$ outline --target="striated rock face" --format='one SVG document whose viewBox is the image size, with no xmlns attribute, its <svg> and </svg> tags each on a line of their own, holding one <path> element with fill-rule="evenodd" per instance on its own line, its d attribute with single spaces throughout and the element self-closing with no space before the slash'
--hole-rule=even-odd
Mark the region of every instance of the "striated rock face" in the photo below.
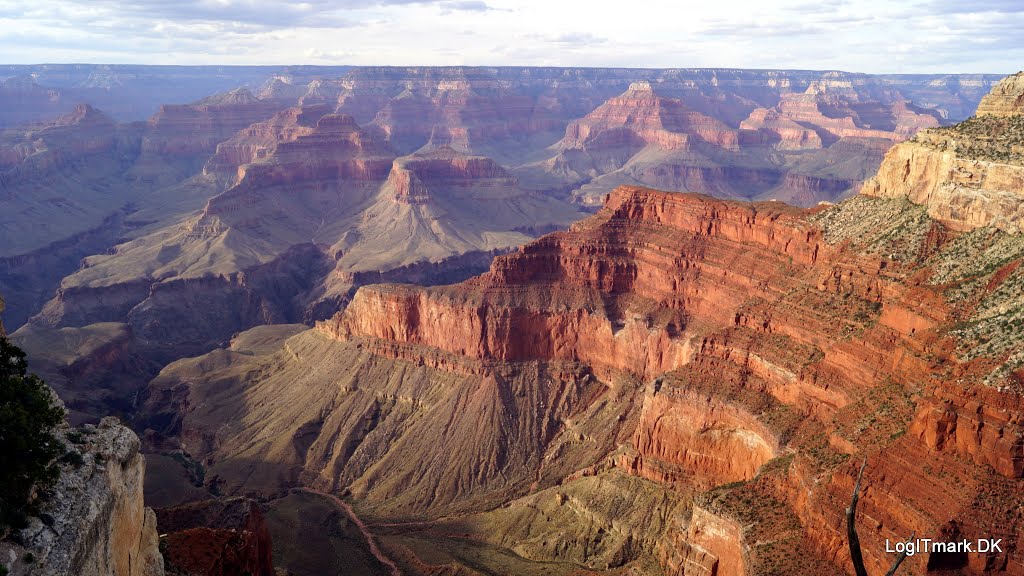
<svg viewBox="0 0 1024 576">
<path fill-rule="evenodd" d="M 856 93 L 833 92 L 821 84 L 813 83 L 803 94 L 784 94 L 778 104 L 771 109 L 758 109 L 739 125 L 741 129 L 761 131 L 777 139 L 776 148 L 782 150 L 823 148 L 842 138 L 874 138 L 888 140 L 894 143 L 913 136 L 920 129 L 939 126 L 940 117 L 937 113 L 910 106 L 904 101 L 889 103 L 873 101 L 862 103 Z"/>
<path fill-rule="evenodd" d="M 891 90 L 872 93 L 846 85 L 812 80 L 804 92 L 781 91 L 770 106 L 760 106 L 730 90 L 716 95 L 684 90 L 670 83 L 636 82 L 623 94 L 606 102 L 582 119 L 570 123 L 562 140 L 552 148 L 558 153 L 548 160 L 520 167 L 516 173 L 532 186 L 553 186 L 555 181 L 573 190 L 575 200 L 594 205 L 604 193 L 621 184 L 644 184 L 668 190 L 699 192 L 727 198 L 778 199 L 806 206 L 850 194 L 876 167 L 889 145 L 909 137 L 920 128 L 938 126 L 940 114 L 916 107 Z"/>
<path fill-rule="evenodd" d="M 88 229 L 88 224 L 76 223 L 65 214 L 72 207 L 93 218 L 117 208 L 123 200 L 106 198 L 92 189 L 75 194 L 68 190 L 67 199 L 60 196 L 69 186 L 60 176 L 80 174 L 86 181 L 91 176 L 110 177 L 117 173 L 116 158 L 119 153 L 130 153 L 131 143 L 123 141 L 116 124 L 106 115 L 87 105 L 80 105 L 71 112 L 48 123 L 35 125 L 24 131 L 10 130 L 0 133 L 0 181 L 6 193 L 1 200 L 5 209 L 0 217 L 2 246 L 0 256 L 11 256 L 45 246 L 49 241 L 30 228 L 40 227 L 60 238 L 56 228 L 68 227 L 72 233 Z M 43 197 L 38 187 L 51 187 L 59 202 L 49 196 Z M 33 213 L 40 220 L 28 222 Z"/>
<path fill-rule="evenodd" d="M 966 231 L 990 226 L 1014 234 L 1020 233 L 1020 224 L 1024 219 L 1024 130 L 1024 108 L 1020 105 L 1024 84 L 1020 74 L 1009 77 L 992 90 L 979 108 L 977 117 L 950 127 L 924 131 L 910 141 L 894 147 L 887 155 L 877 175 L 863 185 L 862 193 L 873 196 L 904 198 L 927 207 L 930 216 L 957 230 Z"/>
<path fill-rule="evenodd" d="M 734 405 L 689 391 L 681 390 L 675 395 L 657 393 L 645 397 L 641 418 L 634 440 L 636 458 L 626 464 L 631 473 L 660 482 L 672 484 L 684 482 L 709 487 L 753 478 L 763 465 L 779 454 L 779 441 L 771 430 L 758 421 L 756 416 Z"/>
<path fill-rule="evenodd" d="M 32 322 L 47 327 L 81 327 L 101 321 L 128 324 L 135 342 L 163 361 L 208 351 L 242 330 L 266 323 L 308 322 L 330 316 L 346 303 L 355 287 L 371 278 L 462 278 L 481 269 L 481 256 L 506 251 L 545 231 L 565 226 L 582 215 L 568 203 L 519 188 L 515 179 L 491 158 L 461 154 L 447 146 L 397 159 L 388 146 L 345 114 L 328 114 L 308 107 L 284 112 L 265 124 L 257 124 L 220 148 L 228 166 L 234 154 L 270 149 L 264 157 L 237 168 L 239 182 L 209 200 L 201 214 L 126 243 L 109 253 L 88 258 L 83 269 L 69 278 Z"/>
<path fill-rule="evenodd" d="M 427 153 L 408 156 L 395 161 L 385 186 L 393 188 L 396 201 L 407 204 L 422 204 L 430 202 L 430 189 L 440 187 L 443 194 L 455 197 L 467 194 L 481 195 L 488 188 L 492 189 L 490 195 L 497 199 L 515 193 L 516 182 L 500 165 L 490 158 L 460 154 L 450 147 L 444 146 Z"/>
<path fill-rule="evenodd" d="M 672 149 L 688 149 L 689 136 L 696 136 L 708 143 L 721 147 L 735 149 L 738 145 L 737 134 L 721 122 L 689 108 L 680 100 L 656 95 L 649 82 L 639 82 L 631 85 L 625 93 L 607 101 L 583 119 L 570 124 L 560 146 L 567 149 L 582 148 L 602 137 L 599 133 L 623 131 L 618 137 L 609 134 L 602 136 L 612 145 L 617 141 L 629 146 L 631 140 L 640 148 L 650 143 Z"/>
<path fill-rule="evenodd" d="M 623 186 L 612 193 L 596 216 L 495 259 L 488 273 L 453 286 L 431 288 L 389 285 L 361 287 L 345 311 L 309 330 L 249 353 L 243 343 L 171 366 L 150 384 L 145 407 L 152 436 L 210 464 L 209 472 L 226 491 L 276 494 L 296 484 L 351 494 L 358 512 L 383 523 L 419 520 L 398 530 L 446 546 L 437 533 L 476 538 L 535 562 L 570 562 L 596 570 L 657 564 L 662 572 L 691 574 L 804 574 L 829 576 L 849 570 L 843 514 L 861 458 L 868 458 L 860 533 L 872 574 L 892 562 L 883 542 L 910 534 L 1003 537 L 1014 544 L 1024 538 L 1024 523 L 1016 512 L 1024 450 L 1020 369 L 1024 348 L 1017 327 L 1024 243 L 995 229 L 958 235 L 906 200 L 864 197 L 808 212 L 776 203 L 745 204 Z M 908 560 L 908 574 L 943 566 L 967 574 L 1024 573 L 1017 544 L 998 553 L 951 557 L 927 553 Z M 616 499 L 625 485 L 658 520 L 641 520 Z"/>
<path fill-rule="evenodd" d="M 56 120 L 0 134 L 0 182 L 7 193 L 0 198 L 0 289 L 11 296 L 12 310 L 10 324 L 16 328 L 34 315 L 59 286 L 60 280 L 80 267 L 84 256 L 104 253 L 139 227 L 177 221 L 183 214 L 192 212 L 227 185 L 231 178 L 215 173 L 199 174 L 202 165 L 218 143 L 257 120 L 264 119 L 286 105 L 234 98 L 168 109 L 148 123 L 118 124 L 93 107 L 84 104 Z"/>
<path fill-rule="evenodd" d="M 72 92 L 121 118 L 140 117 L 138 86 L 147 78 L 162 78 L 162 94 L 176 103 L 202 85 L 223 89 L 228 82 L 252 85 L 269 78 L 257 94 L 238 88 L 185 105 L 167 104 L 145 123 L 122 124 L 103 138 L 115 142 L 102 153 L 92 131 L 61 141 L 64 147 L 88 143 L 90 156 L 54 156 L 55 145 L 40 154 L 38 133 L 19 133 L 17 145 L 0 146 L 0 172 L 10 198 L 0 201 L 0 227 L 10 236 L 0 243 L 0 290 L 10 295 L 8 323 L 14 329 L 33 316 L 86 256 L 105 254 L 121 239 L 131 239 L 180 222 L 240 180 L 250 164 L 264 164 L 279 144 L 310 136 L 321 116 L 335 112 L 351 116 L 372 141 L 390 149 L 380 163 L 359 168 L 378 177 L 370 188 L 344 186 L 353 207 L 379 191 L 396 156 L 449 147 L 469 157 L 489 157 L 517 177 L 517 186 L 495 189 L 493 180 L 481 187 L 516 196 L 501 212 L 558 211 L 553 219 L 508 218 L 508 224 L 470 234 L 425 232 L 432 222 L 445 222 L 452 209 L 423 209 L 424 214 L 386 214 L 432 238 L 402 247 L 433 262 L 470 251 L 513 247 L 566 222 L 567 207 L 554 208 L 552 197 L 599 207 L 603 195 L 619 184 L 641 184 L 662 189 L 696 191 L 726 197 L 776 199 L 807 205 L 848 195 L 870 172 L 881 153 L 877 142 L 848 137 L 812 155 L 779 156 L 771 131 L 737 130 L 741 122 L 759 110 L 772 110 L 786 95 L 805 93 L 812 85 L 840 95 L 838 127 L 848 115 L 860 129 L 885 130 L 926 117 L 915 106 L 931 106 L 959 119 L 965 101 L 972 106 L 994 79 L 982 76 L 881 77 L 841 73 L 694 69 L 662 70 L 523 68 L 346 68 L 221 70 L 211 79 L 191 68 L 155 71 L 80 65 L 6 68 L 8 74 L 33 74 L 4 80 L 13 91 L 24 90 L 45 110 L 51 96 L 59 101 L 52 113 L 70 110 Z M 312 195 L 302 193 L 287 207 L 261 208 L 232 222 L 204 222 L 194 236 L 211 235 L 231 225 L 234 231 L 273 228 L 292 207 L 307 209 L 287 240 L 273 239 L 290 247 L 320 225 L 326 206 L 337 206 L 337 189 L 321 180 L 304 184 L 320 190 Z M 316 163 L 288 161 L 252 178 L 273 186 L 292 186 L 291 171 L 308 175 Z M 351 250 L 355 233 L 339 241 L 337 231 L 327 230 L 312 241 L 327 244 L 330 257 Z M 316 306 L 344 301 L 352 285 L 338 280 L 325 289 Z M 337 271 L 342 276 L 365 272 L 366 253 L 358 250 Z M 88 92 L 40 88 L 45 81 L 72 83 Z M 167 252 L 147 256 L 149 272 L 165 267 Z M 349 233 L 358 215 L 331 216 Z M 313 156 L 329 149 L 321 143 L 296 153 Z M 455 217 L 480 220 L 474 209 Z M 399 257 L 394 250 L 381 261 Z M 600 108 L 600 118 L 586 118 Z"/>
<path fill-rule="evenodd" d="M 337 186 L 338 182 L 351 181 L 355 184 L 378 181 L 385 179 L 393 157 L 385 145 L 363 131 L 349 115 L 332 114 L 319 117 L 314 129 L 292 141 L 282 142 L 275 147 L 273 155 L 260 162 L 248 164 L 239 169 L 239 184 L 210 201 L 206 208 L 206 216 L 219 215 L 239 210 L 259 200 L 258 190 L 278 186 L 313 186 L 324 181 Z"/>
<path fill-rule="evenodd" d="M 994 87 L 990 93 L 981 99 L 977 112 L 977 116 L 1011 116 L 1024 114 L 1024 72 L 1018 72 L 1017 74 L 1007 77 Z"/>
<path fill-rule="evenodd" d="M 59 174 L 70 192 L 119 173 L 131 194 L 112 195 L 141 230 L 114 225 L 23 335 L 51 354 L 47 361 L 88 395 L 109 373 L 157 371 L 157 364 L 231 345 L 167 367 L 140 399 L 154 444 L 184 450 L 207 469 L 210 488 L 272 496 L 296 484 L 353 496 L 358 512 L 383 521 L 492 514 L 484 527 L 447 530 L 506 548 L 524 533 L 531 541 L 514 551 L 531 562 L 568 562 L 591 569 L 660 568 L 833 575 L 846 566 L 841 513 L 860 454 L 871 456 L 865 510 L 875 522 L 864 532 L 873 568 L 886 563 L 878 543 L 909 532 L 953 531 L 976 536 L 997 527 L 1010 539 L 1022 531 L 1012 512 L 1021 462 L 1017 298 L 1021 290 L 1014 241 L 991 231 L 966 233 L 954 223 L 967 208 L 949 209 L 951 226 L 933 221 L 909 202 L 866 198 L 812 215 L 774 202 L 750 205 L 616 186 L 635 183 L 742 198 L 780 198 L 808 205 L 849 195 L 893 141 L 935 121 L 915 93 L 946 109 L 988 86 L 982 78 L 878 78 L 837 73 L 452 68 L 354 70 L 344 78 L 303 83 L 302 107 L 294 109 L 292 79 L 271 84 L 258 98 L 242 90 L 162 112 L 147 126 L 114 127 L 114 156 L 88 138 L 67 142 L 109 172 Z M 581 217 L 563 198 L 603 206 L 597 217 L 499 258 L 484 276 L 451 288 L 355 287 L 374 280 L 459 281 L 472 267 Z M 311 322 L 331 316 L 356 294 L 348 310 L 310 331 L 255 347 L 235 333 L 263 323 Z M 200 526 L 184 543 L 210 542 L 218 550 L 250 550 L 246 539 Z M 0 160 L 14 169 L 35 161 L 34 141 L 17 141 Z M 1021 563 L 1014 552 L 966 559 L 969 569 Z M 645 518 L 613 495 L 624 487 L 652 504 Z M 102 394 L 132 410 L 133 387 L 121 380 Z M 95 130 L 88 111 L 58 129 Z M 62 189 L 33 179 L 28 187 L 51 194 Z M 522 519 L 522 534 L 506 527 Z"/>
<path fill-rule="evenodd" d="M 202 574 L 208 576 L 229 576 L 237 574 L 248 574 L 254 576 L 274 576 L 271 538 L 265 519 L 256 502 L 242 498 L 234 499 L 196 502 L 157 511 L 157 522 L 164 544 L 164 554 L 169 574 Z"/>
<path fill-rule="evenodd" d="M 70 439 L 75 434 L 69 449 L 81 452 L 85 463 L 65 465 L 51 496 L 43 506 L 39 518 L 31 518 L 29 526 L 21 531 L 18 539 L 21 544 L 0 543 L 0 556 L 12 575 L 39 575 L 72 574 L 86 576 L 164 576 L 164 566 L 158 543 L 155 513 L 143 504 L 143 481 L 145 466 L 138 437 L 114 418 L 106 418 L 97 426 L 86 426 L 66 435 Z M 24 561 L 30 552 L 34 561 Z"/>
<path fill-rule="evenodd" d="M 219 143 L 252 124 L 269 118 L 282 107 L 279 102 L 259 100 L 246 90 L 240 89 L 226 94 L 201 100 L 193 104 L 183 105 L 164 105 L 149 121 L 149 129 L 142 145 L 143 152 L 155 156 L 193 156 L 213 153 Z"/>
<path fill-rule="evenodd" d="M 747 568 L 747 551 L 743 541 L 743 528 L 734 520 L 716 515 L 696 505 L 692 511 L 690 522 L 685 532 L 678 533 L 672 538 L 660 544 L 660 560 L 666 574 L 673 576 L 699 576 L 742 575 L 751 573 Z"/>
<path fill-rule="evenodd" d="M 54 88 L 41 86 L 30 76 L 14 76 L 0 81 L 0 127 L 7 127 L 47 119 L 68 111 L 75 104 L 61 90 Z"/>
<path fill-rule="evenodd" d="M 570 232 L 550 235 L 517 253 L 497 259 L 489 273 L 468 282 L 469 292 L 441 288 L 427 291 L 401 286 L 374 286 L 361 289 L 345 312 L 320 328 L 342 338 L 363 336 L 400 343 L 421 344 L 474 358 L 504 361 L 543 359 L 580 360 L 600 371 L 622 370 L 647 378 L 688 363 L 692 349 L 689 341 L 676 337 L 684 327 L 687 308 L 704 305 L 704 297 L 683 298 L 674 290 L 687 288 L 687 280 L 698 271 L 685 266 L 686 252 L 676 255 L 664 242 L 682 242 L 687 231 L 701 238 L 734 238 L 783 247 L 799 261 L 814 261 L 818 249 L 800 230 L 781 228 L 776 222 L 787 207 L 764 206 L 766 213 L 742 206 L 666 195 L 658 198 L 661 204 L 650 204 L 638 188 L 621 188 L 612 195 L 597 221 L 607 223 L 596 227 L 593 220 Z M 681 237 L 665 239 L 651 229 L 625 230 L 614 248 L 597 248 L 590 242 L 615 229 L 618 221 L 660 219 L 684 232 Z M 558 286 L 551 301 L 542 300 L 510 308 L 508 295 L 512 286 Z M 636 295 L 636 311 L 623 306 L 634 302 L 602 302 L 579 306 L 603 292 Z M 657 323 L 668 328 L 667 332 L 652 331 L 653 309 L 664 302 L 680 308 L 673 314 L 659 316 Z M 579 308 L 569 313 L 560 312 L 560 299 Z M 518 338 L 525 330 L 536 338 Z M 640 250 L 635 259 L 628 256 L 634 250 Z"/>
<path fill-rule="evenodd" d="M 234 174 L 242 166 L 267 157 L 279 143 L 293 141 L 301 136 L 312 134 L 320 118 L 330 112 L 330 108 L 323 105 L 288 109 L 278 113 L 268 120 L 256 123 L 238 132 L 229 139 L 217 145 L 216 153 L 207 161 L 204 172 L 225 173 Z"/>
</svg>

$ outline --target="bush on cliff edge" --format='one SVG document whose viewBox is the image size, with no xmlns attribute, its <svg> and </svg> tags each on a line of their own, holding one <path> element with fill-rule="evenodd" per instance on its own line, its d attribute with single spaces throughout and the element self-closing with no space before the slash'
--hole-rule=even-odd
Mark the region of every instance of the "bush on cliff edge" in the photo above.
<svg viewBox="0 0 1024 576">
<path fill-rule="evenodd" d="M 23 525 L 27 513 L 33 512 L 35 502 L 34 491 L 52 485 L 60 473 L 55 459 L 62 454 L 63 445 L 54 434 L 54 428 L 64 421 L 65 413 L 41 378 L 27 373 L 27 364 L 24 352 L 0 335 L 0 537 L 9 530 Z"/>
</svg>

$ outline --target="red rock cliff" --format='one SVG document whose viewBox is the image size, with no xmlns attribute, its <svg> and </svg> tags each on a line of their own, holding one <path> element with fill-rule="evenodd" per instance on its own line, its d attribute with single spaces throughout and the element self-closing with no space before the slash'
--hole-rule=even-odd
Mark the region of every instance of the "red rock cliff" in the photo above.
<svg viewBox="0 0 1024 576">
<path fill-rule="evenodd" d="M 457 372 L 489 373 L 492 368 L 539 360 L 582 362 L 607 381 L 626 373 L 649 381 L 633 440 L 614 462 L 629 472 L 681 490 L 736 482 L 708 492 L 714 516 L 749 526 L 712 546 L 697 527 L 676 537 L 693 545 L 688 557 L 664 556 L 665 568 L 689 561 L 751 574 L 775 565 L 798 571 L 797 565 L 756 543 L 773 530 L 791 530 L 798 545 L 817 551 L 818 559 L 847 566 L 842 511 L 853 483 L 844 453 L 868 454 L 871 462 L 863 515 L 879 521 L 861 526 L 866 558 L 877 568 L 889 562 L 882 543 L 901 534 L 941 534 L 953 522 L 964 537 L 979 537 L 994 529 L 1015 541 L 1023 534 L 1020 520 L 999 526 L 999 511 L 1022 475 L 1024 403 L 1019 393 L 980 384 L 988 363 L 964 360 L 948 327 L 966 312 L 939 288 L 925 281 L 918 256 L 929 244 L 924 230 L 909 255 L 873 253 L 862 240 L 840 242 L 853 212 L 909 209 L 869 198 L 816 216 L 775 203 L 747 205 L 623 186 L 608 197 L 603 211 L 567 232 L 550 235 L 496 260 L 488 273 L 454 287 L 422 288 L 388 285 L 361 288 L 346 311 L 317 328 L 338 340 L 356 340 L 376 354 Z M 974 575 L 996 565 L 1015 575 L 1024 571 L 1016 551 L 951 559 L 935 556 L 913 560 L 909 569 L 916 574 L 927 565 L 956 565 Z M 445 356 L 469 358 L 478 364 L 444 360 Z M 967 477 L 974 478 L 966 492 L 956 487 Z M 1000 494 L 992 504 L 983 499 L 989 492 Z M 942 258 L 957 258 L 947 247 Z"/>
</svg>

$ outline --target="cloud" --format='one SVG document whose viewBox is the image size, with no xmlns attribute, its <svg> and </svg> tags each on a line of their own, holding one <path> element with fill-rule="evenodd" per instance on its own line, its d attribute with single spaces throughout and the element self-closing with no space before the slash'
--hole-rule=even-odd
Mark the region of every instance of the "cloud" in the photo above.
<svg viewBox="0 0 1024 576">
<path fill-rule="evenodd" d="M 687 4 L 684 14 L 674 0 L 638 0 L 624 10 L 620 4 L 569 0 L 219 0 L 0 0 L 0 63 L 75 62 L 217 64 L 285 64 L 322 63 L 410 65 L 502 65 L 841 69 L 868 72 L 1016 72 L 1024 58 L 1024 0 L 915 0 L 915 4 L 879 0 L 726 0 Z"/>
<path fill-rule="evenodd" d="M 579 47 L 591 46 L 600 44 L 604 44 L 608 42 L 608 38 L 602 37 L 586 32 L 576 32 L 561 34 L 556 36 L 543 38 L 544 40 L 552 44 L 556 44 L 566 47 L 574 46 Z"/>
<path fill-rule="evenodd" d="M 991 13 L 1009 14 L 1024 13 L 1024 4 L 1019 0 L 932 0 L 918 5 L 918 9 L 933 14 L 968 14 Z"/>
<path fill-rule="evenodd" d="M 496 10 L 484 2 L 477 0 L 453 0 L 449 1 L 443 1 L 438 4 L 443 10 L 450 11 L 481 12 L 486 12 Z"/>
<path fill-rule="evenodd" d="M 249 31 L 294 27 L 313 28 L 344 28 L 359 25 L 358 13 L 373 9 L 417 5 L 435 5 L 447 11 L 471 11 L 478 12 L 491 10 L 490 6 L 481 0 L 307 0 L 300 3 L 276 0 L 72 0 L 56 2 L 45 0 L 34 9 L 21 3 L 0 3 L 0 12 L 6 12 L 8 18 L 28 18 L 77 23 L 94 26 L 112 22 L 139 21 L 168 21 L 180 23 L 202 22 L 232 24 L 241 31 L 247 25 Z"/>
</svg>

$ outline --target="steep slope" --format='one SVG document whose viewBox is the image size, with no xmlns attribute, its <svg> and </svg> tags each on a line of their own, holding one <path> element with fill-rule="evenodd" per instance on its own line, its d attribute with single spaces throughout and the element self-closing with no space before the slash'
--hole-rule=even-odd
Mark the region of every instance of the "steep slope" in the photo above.
<svg viewBox="0 0 1024 576">
<path fill-rule="evenodd" d="M 87 105 L 80 105 L 75 110 L 48 123 L 31 126 L 26 129 L 4 131 L 0 146 L 0 166 L 6 199 L 0 229 L 1 256 L 8 256 L 33 250 L 45 245 L 47 237 L 53 237 L 60 231 L 80 233 L 126 202 L 127 198 L 123 189 L 120 195 L 112 195 L 103 190 L 73 187 L 80 180 L 97 180 L 114 175 L 121 168 L 120 155 L 130 153 L 131 141 L 123 142 L 116 123 L 101 112 Z M 59 173 L 69 171 L 67 177 Z"/>
<path fill-rule="evenodd" d="M 123 172 L 138 154 L 141 136 L 137 127 L 118 126 L 103 113 L 83 104 L 70 113 L 50 122 L 0 133 L 0 244 L 0 289 L 8 298 L 7 324 L 15 330 L 48 298 L 39 292 L 56 285 L 60 278 L 75 270 L 84 255 L 107 248 L 126 228 L 125 221 L 141 191 Z M 147 187 L 141 183 L 137 186 L 144 191 Z"/>
<path fill-rule="evenodd" d="M 350 494 L 358 510 L 382 523 L 449 516 L 427 524 L 383 529 L 385 543 L 412 573 L 428 572 L 414 551 L 425 537 L 447 551 L 453 538 L 466 536 L 537 561 L 571 562 L 597 570 L 652 562 L 668 573 L 834 574 L 848 564 L 842 515 L 861 456 L 869 457 L 862 514 L 879 520 L 860 526 L 866 556 L 874 570 L 888 563 L 883 540 L 918 535 L 998 536 L 1015 543 L 1024 535 L 1024 524 L 1013 512 L 1023 472 L 1019 359 L 1024 345 L 1014 329 L 1021 240 L 990 228 L 958 236 L 905 200 L 858 197 L 830 209 L 806 212 L 775 203 L 749 205 L 627 187 L 615 190 L 597 216 L 496 259 L 489 273 L 456 286 L 428 288 L 388 285 L 362 287 L 343 314 L 253 354 L 244 345 L 171 365 L 151 385 L 146 409 L 154 436 L 210 464 L 209 473 L 228 491 L 273 493 L 297 484 Z M 994 554 L 921 555 L 909 560 L 909 574 L 944 565 L 975 575 L 995 565 L 1014 575 L 1024 571 L 1016 545 Z M 659 522 L 639 519 L 614 499 L 624 489 L 650 502 Z M 985 247 L 966 259 L 967 246 Z"/>
<path fill-rule="evenodd" d="M 640 183 L 664 189 L 699 191 L 746 199 L 756 189 L 764 196 L 806 204 L 843 195 L 868 174 L 889 143 L 883 139 L 846 138 L 818 151 L 785 151 L 782 166 L 775 162 L 771 131 L 757 138 L 758 146 L 741 153 L 714 147 L 685 153 L 650 146 L 607 174 L 588 166 L 587 151 L 567 151 L 571 176 L 532 165 L 557 152 L 546 149 L 564 136 L 567 127 L 634 83 L 649 83 L 664 98 L 681 101 L 689 111 L 736 129 L 752 112 L 776 108 L 784 97 L 818 85 L 855 102 L 842 113 L 877 130 L 897 116 L 924 117 L 914 106 L 933 107 L 948 118 L 960 119 L 964 106 L 971 108 L 995 80 L 987 76 L 874 76 L 834 72 L 689 69 L 664 70 L 446 67 L 442 68 L 178 68 L 157 70 L 132 66 L 0 66 L 6 74 L 31 74 L 35 80 L 8 79 L 12 86 L 45 84 L 59 102 L 53 113 L 70 109 L 74 98 L 102 104 L 117 118 L 136 117 L 158 97 L 140 87 L 145 86 L 175 103 L 204 85 L 221 89 L 235 77 L 241 85 L 255 85 L 269 77 L 260 90 L 234 89 L 196 102 L 163 106 L 146 122 L 117 127 L 116 147 L 104 160 L 93 156 L 72 166 L 50 166 L 42 173 L 20 170 L 4 184 L 17 200 L 7 214 L 26 214 L 10 227 L 15 244 L 27 243 L 37 247 L 0 256 L 0 287 L 12 297 L 7 321 L 14 329 L 35 313 L 86 255 L 106 253 L 118 240 L 139 237 L 178 221 L 239 180 L 238 166 L 266 157 L 276 144 L 307 132 L 323 112 L 347 113 L 396 153 L 427 152 L 445 145 L 465 154 L 492 157 L 531 187 L 559 197 L 575 197 L 598 207 L 602 195 L 620 183 Z M 270 116 L 298 102 L 309 107 L 303 120 Z M 602 163 L 633 146 L 610 143 L 611 151 L 601 152 L 600 141 L 592 151 Z M 35 145 L 0 151 L 0 165 L 7 167 Z M 40 213 L 24 213 L 17 204 L 23 200 L 40 204 Z M 46 110 L 50 96 L 33 93 L 26 97 Z M 910 101 L 903 112 L 889 110 Z M 40 191 L 56 191 L 59 200 Z"/>
<path fill-rule="evenodd" d="M 195 104 L 165 107 L 147 123 L 118 124 L 91 106 L 81 105 L 68 114 L 50 122 L 6 131 L 0 137 L 0 183 L 6 193 L 0 200 L 0 287 L 10 298 L 7 322 L 16 329 L 49 299 L 63 277 L 77 270 L 84 256 L 105 252 L 121 239 L 174 223 L 230 184 L 231 178 L 217 173 L 201 174 L 201 168 L 218 143 L 254 122 L 267 118 L 285 104 L 255 100 L 248 92 L 235 92 Z"/>
<path fill-rule="evenodd" d="M 575 211 L 556 202 L 520 191 L 499 166 L 484 158 L 463 157 L 449 149 L 397 161 L 384 145 L 360 129 L 349 116 L 329 114 L 318 119 L 316 129 L 291 141 L 276 142 L 273 154 L 240 168 L 239 184 L 210 201 L 203 214 L 182 227 L 166 229 L 121 247 L 116 255 L 91 257 L 88 267 L 66 281 L 63 293 L 53 304 L 52 324 L 78 324 L 118 318 L 146 296 L 129 303 L 113 317 L 101 310 L 81 318 L 69 315 L 70 298 L 73 292 L 91 287 L 124 291 L 141 282 L 146 286 L 154 280 L 169 284 L 179 280 L 247 271 L 249 284 L 257 277 L 253 268 L 271 266 L 285 254 L 304 253 L 328 268 L 307 270 L 306 288 L 324 280 L 332 266 L 337 268 L 339 282 L 351 284 L 355 273 L 401 267 L 423 260 L 434 262 L 473 251 L 488 251 L 522 243 L 530 237 L 521 231 L 566 223 L 575 217 Z M 411 187 L 431 187 L 431 202 L 415 200 Z M 483 216 L 483 206 L 497 209 L 488 222 Z M 302 319 L 301 301 L 299 311 L 285 314 L 290 318 Z M 391 252 L 378 250 L 380 246 L 392 246 Z M 347 285 L 333 295 L 343 296 Z"/>
<path fill-rule="evenodd" d="M 0 80 L 0 128 L 41 121 L 69 112 L 73 108 L 74 104 L 61 90 L 51 87 L 40 86 L 30 75 L 18 75 Z"/>
<path fill-rule="evenodd" d="M 1022 192 L 1024 181 L 1024 72 L 1005 79 L 984 98 L 975 117 L 953 126 L 921 132 L 915 138 L 892 149 L 876 176 L 866 183 L 862 193 L 882 197 L 904 197 L 927 208 L 929 215 L 958 230 L 969 230 L 989 226 L 1014 234 L 1019 233 L 1024 211 Z"/>
<path fill-rule="evenodd" d="M 157 511 L 157 523 L 162 534 L 168 574 L 202 574 L 206 576 L 229 576 L 237 574 L 247 574 L 253 576 L 274 576 L 271 538 L 265 519 L 257 502 L 242 498 L 197 502 Z"/>
<path fill-rule="evenodd" d="M 147 366 L 202 352 L 227 341 L 234 333 L 259 324 L 306 321 L 329 316 L 346 302 L 354 286 L 387 279 L 426 282 L 458 280 L 486 268 L 491 257 L 582 216 L 567 203 L 520 189 L 515 180 L 490 158 L 464 155 L 444 146 L 427 153 L 396 158 L 387 146 L 344 114 L 327 114 L 321 105 L 283 112 L 264 123 L 255 124 L 221 144 L 206 170 L 230 174 L 232 164 L 256 158 L 235 168 L 237 184 L 209 200 L 201 214 L 120 245 L 109 253 L 88 257 L 82 269 L 65 279 L 57 295 L 19 336 L 27 346 L 54 328 L 73 333 L 100 333 L 102 326 L 120 325 L 131 335 L 118 362 Z M 80 378 L 60 390 L 86 385 Z M 42 359 L 54 354 L 41 348 L 36 356 Z M 138 385 L 137 380 L 124 383 L 127 391 Z"/>
<path fill-rule="evenodd" d="M 736 109 L 749 113 L 746 119 L 730 126 L 696 109 L 709 109 L 708 97 L 684 93 L 678 98 L 668 96 L 673 87 L 642 82 L 633 84 L 624 94 L 607 101 L 583 119 L 570 124 L 563 139 L 552 148 L 558 153 L 548 160 L 523 167 L 517 173 L 536 187 L 569 187 L 578 201 L 595 205 L 606 192 L 620 184 L 646 184 L 660 189 L 709 193 L 719 197 L 749 199 L 770 197 L 805 205 L 846 195 L 876 169 L 883 153 L 893 143 L 911 136 L 919 128 L 939 125 L 939 114 L 909 105 L 896 93 L 885 93 L 882 100 L 868 100 L 851 87 L 831 88 L 830 82 L 812 81 L 804 93 L 783 92 L 772 107 L 759 107 L 753 101 L 735 100 Z M 728 117 L 721 109 L 711 109 L 720 117 Z"/>
<path fill-rule="evenodd" d="M 1024 71 L 1005 78 L 984 97 L 978 105 L 977 116 L 1014 116 L 1024 114 Z"/>
<path fill-rule="evenodd" d="M 217 145 L 216 152 L 207 162 L 204 168 L 204 173 L 224 173 L 233 178 L 239 177 L 238 170 L 244 165 L 252 163 L 269 155 L 279 143 L 292 141 L 301 136 L 308 136 L 313 132 L 319 119 L 332 110 L 326 105 L 287 108 L 267 120 L 255 123 L 236 133 L 230 138 Z"/>
<path fill-rule="evenodd" d="M 139 453 L 139 439 L 133 432 L 112 417 L 95 426 L 64 430 L 62 435 L 69 443 L 69 449 L 79 454 L 81 464 L 63 464 L 59 478 L 38 517 L 33 517 L 16 538 L 0 541 L 3 564 L 12 576 L 47 576 L 57 574 L 73 574 L 85 576 L 164 576 L 165 570 L 159 547 L 155 513 L 143 504 L 144 457 Z"/>
</svg>

